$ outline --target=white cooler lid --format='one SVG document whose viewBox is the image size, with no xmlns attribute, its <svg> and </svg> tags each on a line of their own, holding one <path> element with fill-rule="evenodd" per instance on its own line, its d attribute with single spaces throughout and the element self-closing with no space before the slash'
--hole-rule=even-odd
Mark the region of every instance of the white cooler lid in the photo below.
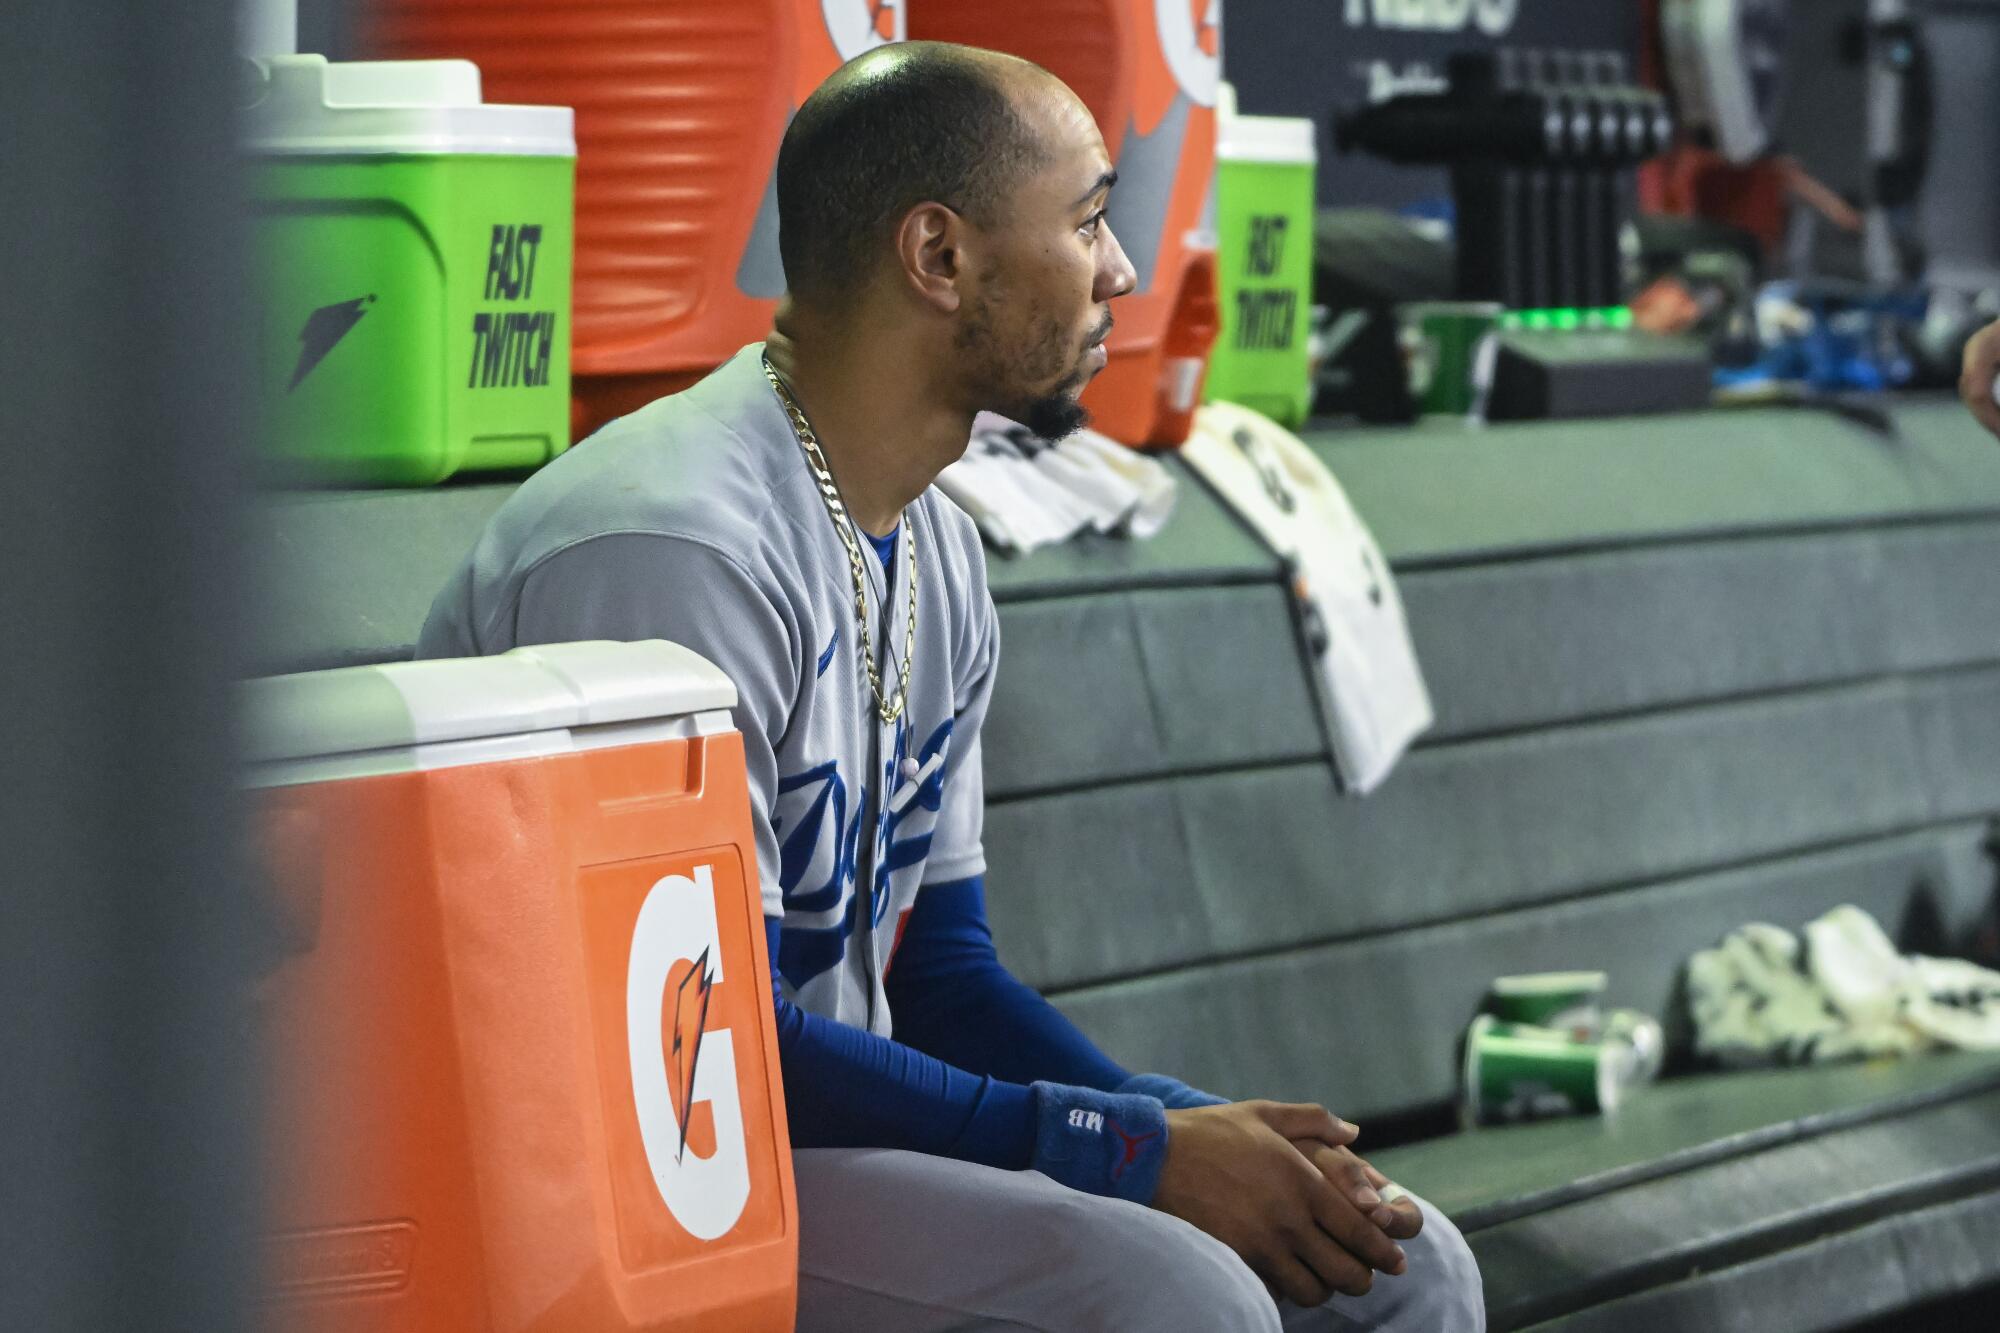
<svg viewBox="0 0 2000 1333">
<path fill-rule="evenodd" d="M 1220 85 L 1216 119 L 1217 129 L 1216 152 L 1218 160 L 1270 163 L 1284 165 L 1317 165 L 1316 124 L 1308 118 L 1257 116 L 1238 113 L 1234 85 L 1226 82 Z"/>
<path fill-rule="evenodd" d="M 1252 162 L 1288 165 L 1315 165 L 1317 160 L 1316 129 L 1310 118 L 1276 117 L 1237 114 L 1218 119 L 1216 152 L 1219 161 Z"/>
<path fill-rule="evenodd" d="M 574 113 L 570 107 L 484 104 L 478 67 L 467 60 L 441 60 L 333 63 L 316 54 L 266 56 L 250 62 L 264 77 L 257 96 L 241 113 L 242 144 L 253 152 L 280 154 L 504 154 L 534 156 L 575 156 Z"/>
<path fill-rule="evenodd" d="M 521 648 L 490 657 L 401 662 L 260 678 L 239 686 L 245 721 L 243 743 L 253 787 L 425 769 L 728 731 L 737 690 L 722 671 L 691 650 L 666 641 L 635 642 L 589 642 Z"/>
</svg>

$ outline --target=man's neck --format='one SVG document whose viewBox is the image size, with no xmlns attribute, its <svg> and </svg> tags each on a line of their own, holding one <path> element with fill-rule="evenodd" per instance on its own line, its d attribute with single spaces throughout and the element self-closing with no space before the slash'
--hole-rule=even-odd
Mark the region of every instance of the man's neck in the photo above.
<svg viewBox="0 0 2000 1333">
<path fill-rule="evenodd" d="M 865 531 L 881 537 L 894 530 L 903 509 L 921 495 L 944 467 L 962 455 L 969 437 L 973 413 L 949 404 L 925 371 L 929 358 L 907 354 L 891 341 L 829 331 L 787 307 L 766 343 L 766 355 L 805 413 L 854 518 Z"/>
</svg>

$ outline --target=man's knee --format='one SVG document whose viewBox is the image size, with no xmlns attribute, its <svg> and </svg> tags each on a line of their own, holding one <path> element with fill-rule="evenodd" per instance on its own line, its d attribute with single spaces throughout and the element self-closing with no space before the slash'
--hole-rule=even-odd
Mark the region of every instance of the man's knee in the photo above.
<svg viewBox="0 0 2000 1333">
<path fill-rule="evenodd" d="M 1096 1233 L 1073 1257 L 1091 1268 L 1087 1284 L 1102 1282 L 1103 1310 L 1110 1322 L 1078 1324 L 1086 1327 L 1211 1330 L 1248 1333 L 1280 1333 L 1279 1309 L 1262 1283 L 1232 1250 L 1193 1226 L 1165 1214 L 1130 1206 L 1120 1206 L 1117 1221 L 1107 1226 L 1101 1214 L 1093 1217 Z"/>
<path fill-rule="evenodd" d="M 1427 1202 L 1417 1200 L 1425 1221 L 1419 1236 L 1402 1244 L 1410 1261 L 1403 1277 L 1376 1282 L 1374 1292 L 1395 1292 L 1398 1309 L 1394 1327 L 1435 1330 L 1441 1333 L 1480 1333 L 1485 1327 L 1483 1288 L 1477 1262 L 1462 1234 L 1450 1220 Z"/>
</svg>

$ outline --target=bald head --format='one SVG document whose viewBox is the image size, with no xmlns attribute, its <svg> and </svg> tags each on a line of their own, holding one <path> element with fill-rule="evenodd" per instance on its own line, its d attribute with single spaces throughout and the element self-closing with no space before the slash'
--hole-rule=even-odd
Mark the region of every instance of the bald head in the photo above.
<svg viewBox="0 0 2000 1333">
<path fill-rule="evenodd" d="M 895 223 L 913 206 L 938 202 L 986 227 L 1003 221 L 1012 191 L 1047 158 L 1047 122 L 1075 98 L 1041 67 L 1012 56 L 944 43 L 908 42 L 882 46 L 842 66 L 806 99 L 784 136 L 777 167 L 780 252 L 794 300 L 819 303 L 853 294 L 889 259 Z"/>
</svg>

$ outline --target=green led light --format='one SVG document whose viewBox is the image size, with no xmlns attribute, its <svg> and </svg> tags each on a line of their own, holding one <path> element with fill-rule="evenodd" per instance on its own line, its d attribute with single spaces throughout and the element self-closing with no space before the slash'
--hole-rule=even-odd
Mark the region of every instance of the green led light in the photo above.
<svg viewBox="0 0 2000 1333">
<path fill-rule="evenodd" d="M 1628 329 L 1633 326 L 1632 311 L 1626 306 L 1606 307 L 1563 307 L 1510 310 L 1501 315 L 1501 327 L 1512 330 L 1567 331 L 1581 330 Z"/>
</svg>

